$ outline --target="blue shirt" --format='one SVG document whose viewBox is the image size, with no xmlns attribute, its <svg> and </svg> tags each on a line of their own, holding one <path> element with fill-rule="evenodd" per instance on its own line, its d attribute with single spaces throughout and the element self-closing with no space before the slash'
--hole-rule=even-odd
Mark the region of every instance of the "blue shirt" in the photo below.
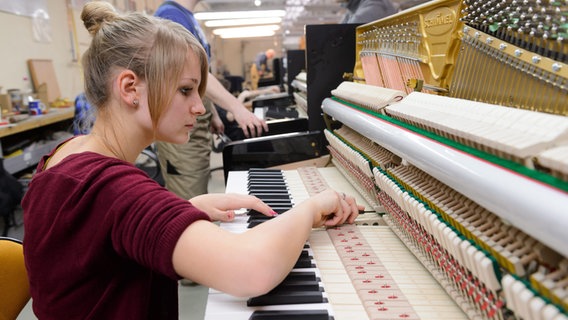
<svg viewBox="0 0 568 320">
<path fill-rule="evenodd" d="M 166 1 L 160 5 L 154 14 L 154 16 L 170 20 L 179 23 L 192 33 L 199 41 L 205 50 L 209 58 L 211 55 L 210 50 L 210 46 L 205 35 L 198 22 L 195 18 L 192 12 L 187 9 L 179 4 L 173 1 Z"/>
<path fill-rule="evenodd" d="M 264 71 L 266 72 L 270 72 L 270 69 L 268 65 L 268 58 L 265 52 L 262 52 L 258 53 L 255 59 L 255 63 L 257 68 L 259 71 L 263 69 L 263 65 L 264 67 Z"/>
<path fill-rule="evenodd" d="M 80 93 L 76 98 L 74 103 L 75 107 L 75 112 L 73 122 L 73 131 L 74 135 L 88 134 L 89 133 L 94 122 L 94 113 L 84 93 Z"/>
</svg>

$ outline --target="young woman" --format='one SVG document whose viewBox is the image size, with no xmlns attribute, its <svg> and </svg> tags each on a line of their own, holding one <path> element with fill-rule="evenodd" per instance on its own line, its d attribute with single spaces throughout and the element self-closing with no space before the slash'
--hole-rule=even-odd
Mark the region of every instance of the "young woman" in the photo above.
<svg viewBox="0 0 568 320">
<path fill-rule="evenodd" d="M 232 220 L 236 208 L 251 208 L 269 215 L 275 214 L 265 203 L 253 196 L 229 194 L 208 194 L 185 200 L 161 187 L 133 165 L 138 154 L 152 142 L 158 140 L 176 143 L 185 143 L 198 115 L 204 112 L 201 96 L 206 85 L 207 59 L 202 47 L 186 29 L 175 23 L 138 13 L 118 14 L 108 2 L 94 1 L 86 4 L 82 13 L 84 24 L 94 38 L 83 58 L 86 96 L 97 110 L 96 120 L 90 134 L 69 139 L 42 159 L 23 201 L 25 229 L 24 250 L 35 314 L 41 319 L 177 319 L 177 280 L 187 278 L 204 285 L 238 296 L 255 296 L 265 293 L 277 285 L 292 268 L 312 228 L 353 222 L 360 209 L 352 198 L 329 190 L 307 200 L 285 213 L 242 234 L 234 234 L 220 228 L 210 220 Z"/>
</svg>

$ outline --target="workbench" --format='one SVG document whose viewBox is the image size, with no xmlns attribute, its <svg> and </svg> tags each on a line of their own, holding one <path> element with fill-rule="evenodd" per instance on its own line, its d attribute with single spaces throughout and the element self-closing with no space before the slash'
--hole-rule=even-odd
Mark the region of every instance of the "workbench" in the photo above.
<svg viewBox="0 0 568 320">
<path fill-rule="evenodd" d="M 16 123 L 0 126 L 0 156 L 5 157 L 4 166 L 7 171 L 12 174 L 23 170 L 37 164 L 42 156 L 59 144 L 64 139 L 51 140 L 47 139 L 51 132 L 60 131 L 69 131 L 74 115 L 74 107 L 67 107 L 65 108 L 51 108 L 48 113 L 40 115 L 31 116 L 26 119 Z M 2 150 L 28 140 L 34 144 L 33 148 L 24 148 L 16 153 L 4 154 Z"/>
</svg>

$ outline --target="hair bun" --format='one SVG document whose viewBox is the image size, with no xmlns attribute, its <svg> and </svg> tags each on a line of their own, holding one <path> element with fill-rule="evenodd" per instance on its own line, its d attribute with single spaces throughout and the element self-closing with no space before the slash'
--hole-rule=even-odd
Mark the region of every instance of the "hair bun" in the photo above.
<svg viewBox="0 0 568 320">
<path fill-rule="evenodd" d="M 85 4 L 81 14 L 81 18 L 86 28 L 91 35 L 95 35 L 101 27 L 104 22 L 114 21 L 118 18 L 118 14 L 114 8 L 111 4 L 105 1 L 92 1 Z"/>
</svg>

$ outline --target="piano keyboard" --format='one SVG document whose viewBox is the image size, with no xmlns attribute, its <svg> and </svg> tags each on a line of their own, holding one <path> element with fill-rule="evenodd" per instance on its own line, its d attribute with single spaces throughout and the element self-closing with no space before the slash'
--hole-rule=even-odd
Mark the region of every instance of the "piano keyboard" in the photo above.
<svg viewBox="0 0 568 320">
<path fill-rule="evenodd" d="M 278 296 L 274 298 L 269 296 L 256 297 L 252 299 L 238 298 L 210 289 L 205 315 L 205 319 L 277 319 L 287 319 L 283 314 L 296 319 L 467 319 L 467 317 L 429 273 L 388 227 L 383 225 L 377 213 L 362 213 L 355 226 L 343 226 L 329 230 L 317 229 L 313 231 L 297 264 L 304 267 L 293 269 L 290 276 L 304 275 L 308 272 L 318 280 L 316 292 L 307 290 L 314 286 L 314 278 L 305 283 L 296 281 L 286 285 L 286 279 L 283 286 L 308 285 L 304 293 L 289 297 Z M 282 171 L 286 187 L 274 186 L 273 177 L 281 172 L 264 171 L 261 182 L 252 182 L 246 171 L 231 171 L 225 188 L 228 193 L 249 193 L 247 186 L 255 186 L 255 191 L 268 202 L 275 200 L 274 206 L 286 203 L 281 191 L 277 191 L 277 196 L 268 197 L 269 191 L 282 190 L 289 192 L 291 205 L 301 202 L 312 194 L 319 192 L 332 184 L 334 189 L 343 191 L 355 197 L 359 203 L 368 207 L 366 202 L 336 168 L 302 168 L 298 170 Z M 234 232 L 244 232 L 250 225 L 249 216 L 241 211 L 232 223 L 221 223 L 221 227 Z M 303 295 L 312 300 L 308 303 L 277 304 L 283 299 L 297 299 Z M 259 185 L 269 186 L 268 190 L 257 189 Z M 260 301 L 262 305 L 250 305 Z M 313 303 L 314 299 L 321 302 Z"/>
<path fill-rule="evenodd" d="M 210 289 L 206 310 L 205 318 L 210 320 L 225 319 L 283 319 L 287 316 L 294 320 L 301 313 L 301 319 L 331 319 L 330 308 L 325 290 L 321 286 L 320 275 L 311 258 L 313 253 L 307 244 L 295 267 L 281 285 L 267 295 L 247 299 L 234 297 L 215 290 Z M 280 213 L 285 212 L 286 208 L 306 199 L 309 195 L 299 175 L 289 174 L 284 175 L 278 170 L 260 170 L 256 173 L 261 176 L 250 179 L 248 171 L 230 171 L 226 187 L 226 193 L 255 194 L 269 204 L 276 211 Z M 240 233 L 269 218 L 257 217 L 258 221 L 251 221 L 250 216 L 243 211 L 237 213 L 235 220 L 229 223 L 221 223 L 221 227 L 233 232 Z M 295 286 L 299 287 L 304 286 L 303 290 L 292 289 Z"/>
</svg>

